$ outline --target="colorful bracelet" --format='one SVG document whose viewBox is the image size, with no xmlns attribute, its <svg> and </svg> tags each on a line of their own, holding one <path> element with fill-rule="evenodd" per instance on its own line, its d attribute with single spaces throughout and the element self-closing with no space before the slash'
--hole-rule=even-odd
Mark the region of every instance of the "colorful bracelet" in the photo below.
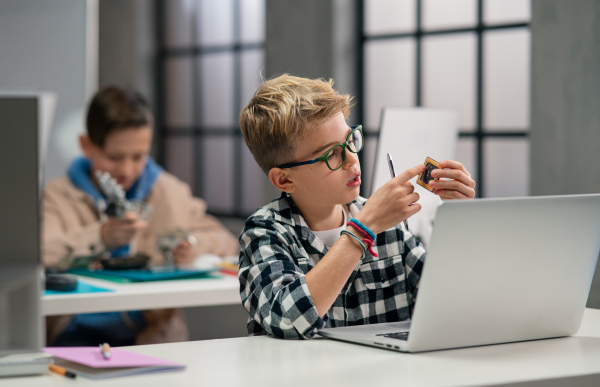
<svg viewBox="0 0 600 387">
<path fill-rule="evenodd" d="M 372 248 L 374 245 L 374 241 L 367 232 L 355 225 L 353 222 L 349 221 L 347 224 L 352 226 L 364 236 L 363 242 L 368 246 L 368 250 L 371 255 L 378 258 L 378 254 L 374 252 Z"/>
<path fill-rule="evenodd" d="M 361 223 L 361 222 L 354 218 L 351 218 L 348 223 L 349 224 L 351 224 L 361 229 L 367 233 L 374 242 L 376 239 L 376 235 L 367 227 Z"/>
<path fill-rule="evenodd" d="M 361 260 L 364 259 L 364 258 L 366 254 L 366 250 L 367 250 L 363 242 L 355 235 L 351 232 L 346 230 L 342 230 L 340 234 L 340 235 L 345 234 L 346 234 L 355 239 L 360 245 L 362 249 L 362 255 Z"/>
</svg>

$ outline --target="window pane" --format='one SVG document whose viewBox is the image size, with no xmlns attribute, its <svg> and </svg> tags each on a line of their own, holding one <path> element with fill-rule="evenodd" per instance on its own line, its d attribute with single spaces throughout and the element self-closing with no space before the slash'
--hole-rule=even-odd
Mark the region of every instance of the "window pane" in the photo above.
<svg viewBox="0 0 600 387">
<path fill-rule="evenodd" d="M 267 203 L 267 199 L 265 197 L 265 187 L 270 183 L 264 173 L 259 167 L 246 145 L 242 145 L 242 184 L 243 194 L 241 195 L 242 201 L 242 210 L 246 213 L 250 214 Z"/>
<path fill-rule="evenodd" d="M 475 66 L 476 36 L 470 32 L 466 34 L 453 34 L 427 37 L 423 38 L 423 106 L 440 107 L 451 107 L 456 108 L 459 114 L 459 129 L 472 131 L 475 126 L 475 77 L 476 73 Z"/>
<path fill-rule="evenodd" d="M 518 29 L 516 30 L 490 31 L 484 34 L 484 111 L 483 115 L 484 121 L 485 130 L 525 130 L 529 127 L 530 93 L 530 31 L 526 29 Z"/>
<path fill-rule="evenodd" d="M 233 172 L 234 168 L 233 161 L 233 139 L 226 137 L 206 137 L 202 139 L 202 157 L 203 163 L 201 167 L 202 171 L 202 191 L 210 211 L 225 212 L 229 212 L 234 210 L 233 203 Z"/>
<path fill-rule="evenodd" d="M 485 181 L 484 192 L 486 197 L 502 197 L 525 196 L 529 196 L 529 169 L 529 145 L 528 140 L 523 138 L 513 139 L 486 139 L 484 143 L 484 171 Z"/>
<path fill-rule="evenodd" d="M 264 65 L 264 50 L 261 49 L 257 50 L 245 50 L 241 52 L 241 96 L 240 106 L 243 107 L 247 104 L 254 94 L 254 93 L 261 83 L 261 71 L 263 71 Z"/>
<path fill-rule="evenodd" d="M 365 129 L 375 131 L 379 129 L 381 110 L 383 106 L 413 106 L 414 102 L 415 84 L 415 46 L 414 39 L 400 39 L 396 40 L 374 41 L 366 42 L 365 53 L 365 93 L 366 99 L 363 103 L 365 107 Z"/>
<path fill-rule="evenodd" d="M 393 33 L 412 32 L 415 28 L 416 13 L 415 0 L 365 0 L 364 5 L 365 15 L 364 23 L 365 35 L 389 34 Z"/>
<path fill-rule="evenodd" d="M 199 63 L 201 76 L 200 81 L 201 94 L 200 101 L 200 109 L 201 113 L 200 120 L 202 126 L 210 128 L 230 128 L 234 126 L 237 119 L 234 109 L 234 56 L 233 52 L 224 52 L 224 53 L 201 55 Z"/>
<path fill-rule="evenodd" d="M 171 48 L 185 46 L 193 46 L 194 30 L 195 0 L 171 0 L 165 2 L 165 43 L 167 48 Z"/>
<path fill-rule="evenodd" d="M 234 15 L 233 0 L 199 0 L 198 23 L 198 41 L 201 46 L 230 45 L 234 43 L 234 23 L 233 25 Z"/>
<path fill-rule="evenodd" d="M 471 175 L 472 179 L 476 181 L 476 184 L 480 183 L 476 179 L 478 171 L 477 165 L 476 154 L 476 143 L 475 139 L 471 138 L 459 138 L 457 143 L 456 154 L 455 159 L 463 164 L 464 166 Z M 476 188 L 477 191 L 477 185 Z"/>
<path fill-rule="evenodd" d="M 262 43 L 265 38 L 265 0 L 243 0 L 240 2 L 241 10 L 241 43 Z"/>
<path fill-rule="evenodd" d="M 194 92 L 193 60 L 188 57 L 181 58 L 180 57 L 165 59 L 165 82 L 164 86 L 165 92 L 165 121 L 168 127 L 192 127 L 194 124 L 194 114 L 193 110 Z"/>
<path fill-rule="evenodd" d="M 485 25 L 486 24 L 517 23 L 526 22 L 530 21 L 531 17 L 531 0 L 484 0 L 483 5 L 483 17 Z"/>
<path fill-rule="evenodd" d="M 475 0 L 423 0 L 422 17 L 422 25 L 425 30 L 445 29 L 456 28 L 473 27 L 476 25 L 477 13 Z"/>
<path fill-rule="evenodd" d="M 165 164 L 165 169 L 190 185 L 190 187 L 194 187 L 194 140 L 193 136 L 167 136 L 165 140 L 166 157 Z"/>
</svg>

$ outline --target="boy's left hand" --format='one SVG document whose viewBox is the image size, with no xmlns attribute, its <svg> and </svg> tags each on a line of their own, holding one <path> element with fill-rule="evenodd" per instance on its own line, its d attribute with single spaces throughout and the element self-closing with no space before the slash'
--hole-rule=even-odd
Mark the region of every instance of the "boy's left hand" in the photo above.
<svg viewBox="0 0 600 387">
<path fill-rule="evenodd" d="M 193 257 L 191 253 L 192 251 L 192 244 L 185 239 L 179 246 L 172 250 L 175 260 L 175 264 L 178 266 L 190 266 L 193 262 Z"/>
<path fill-rule="evenodd" d="M 475 197 L 475 188 L 476 184 L 467 170 L 460 162 L 449 160 L 444 160 L 439 163 L 441 168 L 433 170 L 431 175 L 436 178 L 440 178 L 440 180 L 433 180 L 427 183 L 434 189 L 433 193 L 440 196 L 443 199 L 471 199 Z"/>
</svg>

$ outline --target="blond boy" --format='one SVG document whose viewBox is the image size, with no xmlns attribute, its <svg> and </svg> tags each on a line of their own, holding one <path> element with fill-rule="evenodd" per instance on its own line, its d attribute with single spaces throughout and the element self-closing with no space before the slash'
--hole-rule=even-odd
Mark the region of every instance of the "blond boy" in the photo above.
<svg viewBox="0 0 600 387">
<path fill-rule="evenodd" d="M 249 313 L 248 330 L 252 335 L 268 334 L 283 338 L 310 338 L 321 328 L 408 320 L 414 306 L 425 255 L 425 249 L 401 223 L 420 210 L 419 196 L 408 181 L 425 170 L 423 165 L 414 166 L 382 186 L 367 200 L 359 196 L 361 172 L 357 154 L 362 148 L 364 139 L 360 126 L 350 127 L 347 123 L 351 98 L 332 89 L 333 81 L 314 80 L 284 75 L 263 83 L 240 115 L 240 124 L 247 145 L 258 163 L 274 186 L 282 191 L 282 195 L 250 216 L 240 237 L 241 250 L 239 275 L 242 303 Z M 440 163 L 442 169 L 434 171 L 433 177 L 444 179 L 433 182 L 434 192 L 444 199 L 473 198 L 475 183 L 461 163 L 446 159 Z"/>
</svg>

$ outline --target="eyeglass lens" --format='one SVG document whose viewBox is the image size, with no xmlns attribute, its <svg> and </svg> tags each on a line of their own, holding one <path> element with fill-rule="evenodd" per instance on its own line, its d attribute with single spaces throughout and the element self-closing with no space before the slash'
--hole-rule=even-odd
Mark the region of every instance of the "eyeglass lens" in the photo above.
<svg viewBox="0 0 600 387">
<path fill-rule="evenodd" d="M 334 170 L 339 169 L 345 161 L 345 148 L 343 144 L 339 144 L 330 150 L 327 156 L 326 162 L 330 170 Z M 362 149 L 363 145 L 363 136 L 360 130 L 354 129 L 347 138 L 348 148 L 351 152 L 356 153 Z"/>
<path fill-rule="evenodd" d="M 350 134 L 348 141 L 348 147 L 350 151 L 355 153 L 361 150 L 363 146 L 363 136 L 361 131 L 357 129 L 354 129 Z"/>
<path fill-rule="evenodd" d="M 345 153 L 344 146 L 339 144 L 332 148 L 327 156 L 326 162 L 330 170 L 335 170 L 341 167 L 345 159 Z"/>
</svg>

